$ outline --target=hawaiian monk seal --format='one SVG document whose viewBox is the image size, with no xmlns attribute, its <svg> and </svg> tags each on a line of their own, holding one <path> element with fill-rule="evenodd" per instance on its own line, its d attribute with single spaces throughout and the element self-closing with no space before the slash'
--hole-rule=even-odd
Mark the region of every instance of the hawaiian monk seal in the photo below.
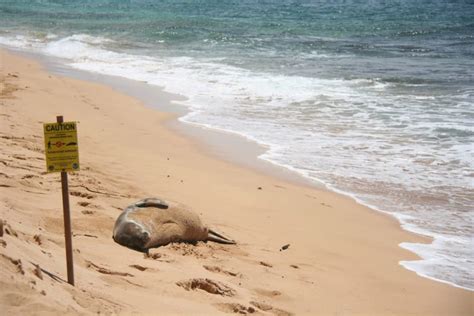
<svg viewBox="0 0 474 316">
<path fill-rule="evenodd" d="M 127 207 L 116 220 L 113 233 L 113 238 L 115 242 L 132 249 L 143 252 L 147 252 L 149 248 L 159 247 L 174 242 L 185 242 L 212 241 L 227 244 L 235 244 L 235 241 L 229 239 L 204 226 L 201 221 L 198 215 L 191 211 L 178 207 L 169 207 L 169 205 L 157 198 L 146 198 Z"/>
</svg>

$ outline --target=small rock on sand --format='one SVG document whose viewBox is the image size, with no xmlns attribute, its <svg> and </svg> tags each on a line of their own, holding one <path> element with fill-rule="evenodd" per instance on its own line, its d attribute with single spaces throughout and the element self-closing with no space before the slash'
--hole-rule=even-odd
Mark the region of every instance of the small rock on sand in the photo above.
<svg viewBox="0 0 474 316">
<path fill-rule="evenodd" d="M 260 264 L 266 267 L 270 267 L 270 268 L 274 266 L 269 263 L 262 261 L 260 261 Z"/>
<path fill-rule="evenodd" d="M 287 245 L 282 246 L 280 250 L 280 251 L 285 250 L 287 250 L 290 246 L 290 244 L 285 244 Z"/>
</svg>

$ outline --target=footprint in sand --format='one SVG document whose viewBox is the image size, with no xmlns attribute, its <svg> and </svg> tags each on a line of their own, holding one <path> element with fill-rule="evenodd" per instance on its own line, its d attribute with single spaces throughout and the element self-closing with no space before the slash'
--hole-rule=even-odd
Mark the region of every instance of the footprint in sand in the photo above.
<svg viewBox="0 0 474 316">
<path fill-rule="evenodd" d="M 119 312 L 122 307 L 122 305 L 102 298 L 100 294 L 98 295 L 94 293 L 82 292 L 74 291 L 76 292 L 70 291 L 73 299 L 77 304 L 88 311 L 89 313 L 98 314 L 98 315 L 103 314 L 110 315 L 119 313 Z"/>
<path fill-rule="evenodd" d="M 79 201 L 77 204 L 82 207 L 88 207 L 96 209 L 101 209 L 103 208 L 99 205 L 93 204 L 89 202 L 85 201 Z"/>
<path fill-rule="evenodd" d="M 241 304 L 237 303 L 221 303 L 219 304 L 215 304 L 216 307 L 220 310 L 226 313 L 247 314 L 252 314 L 256 312 L 255 308 L 251 306 L 247 307 Z"/>
<path fill-rule="evenodd" d="M 134 265 L 129 265 L 129 267 L 131 267 L 140 271 L 152 270 L 157 271 L 157 269 L 153 268 L 151 268 L 143 266 L 136 264 L 132 264 Z"/>
<path fill-rule="evenodd" d="M 167 255 L 160 253 L 153 252 L 149 252 L 144 254 L 144 259 L 150 259 L 155 260 L 161 262 L 168 263 L 172 263 L 176 261 L 173 259 L 163 259 L 168 257 Z"/>
<path fill-rule="evenodd" d="M 52 254 L 46 251 L 42 250 L 41 251 L 41 252 L 51 258 L 52 256 Z"/>
<path fill-rule="evenodd" d="M 144 258 L 146 259 L 148 258 L 156 260 L 161 258 L 165 256 L 164 255 L 160 253 L 156 253 L 152 252 L 148 251 L 150 252 L 144 254 Z"/>
<path fill-rule="evenodd" d="M 166 246 L 163 248 L 168 249 L 182 256 L 191 256 L 200 259 L 205 259 L 212 255 L 212 250 L 210 254 L 208 249 L 205 248 L 207 247 L 203 247 L 204 242 L 198 242 L 194 244 L 192 243 L 172 243 Z"/>
<path fill-rule="evenodd" d="M 261 302 L 251 301 L 250 304 L 255 307 L 262 311 L 269 312 L 275 315 L 282 316 L 288 316 L 293 315 L 292 313 L 281 309 L 276 308 L 268 304 Z"/>
<path fill-rule="evenodd" d="M 175 284 L 183 288 L 188 291 L 193 290 L 202 290 L 208 293 L 218 295 L 231 297 L 237 295 L 235 290 L 220 282 L 209 279 L 195 278 L 197 279 L 192 279 L 184 281 L 180 281 Z"/>
<path fill-rule="evenodd" d="M 282 295 L 282 293 L 280 291 L 276 290 L 257 289 L 256 290 L 255 288 L 255 292 L 260 295 L 267 297 L 277 297 Z"/>
<path fill-rule="evenodd" d="M 22 263 L 23 262 L 19 259 L 14 259 L 4 254 L 0 254 L 0 258 L 3 258 L 1 259 L 10 263 L 10 264 L 12 264 L 9 266 L 15 270 L 15 272 L 17 272 L 23 275 L 25 274 Z M 13 267 L 11 266 L 12 265 L 13 265 Z"/>
<path fill-rule="evenodd" d="M 261 314 L 260 312 L 268 313 L 279 316 L 288 316 L 293 315 L 292 313 L 272 306 L 268 304 L 261 302 L 251 301 L 249 304 L 253 306 L 246 306 L 239 303 L 224 303 L 214 304 L 218 309 L 226 313 L 245 314 L 243 315 L 250 314 L 255 314 L 253 313 Z"/>
<path fill-rule="evenodd" d="M 212 266 L 204 265 L 203 267 L 207 270 L 211 272 L 223 274 L 232 276 L 237 277 L 242 277 L 242 274 L 235 272 L 225 270 L 217 266 Z"/>
<path fill-rule="evenodd" d="M 123 272 L 119 272 L 110 270 L 104 267 L 99 266 L 90 261 L 86 261 L 87 263 L 87 267 L 95 270 L 100 273 L 109 275 L 128 276 L 133 277 L 133 275 L 129 273 Z"/>
<path fill-rule="evenodd" d="M 77 191 L 71 191 L 70 194 L 71 195 L 73 196 L 80 197 L 88 199 L 92 199 L 96 197 L 97 196 L 88 193 Z"/>
<path fill-rule="evenodd" d="M 22 306 L 23 306 L 30 301 L 30 298 L 27 297 L 18 293 L 14 293 L 12 292 L 10 293 L 4 293 L 6 294 L 2 295 L 1 300 L 2 302 L 6 302 L 9 304 L 8 305 L 17 307 Z"/>
</svg>

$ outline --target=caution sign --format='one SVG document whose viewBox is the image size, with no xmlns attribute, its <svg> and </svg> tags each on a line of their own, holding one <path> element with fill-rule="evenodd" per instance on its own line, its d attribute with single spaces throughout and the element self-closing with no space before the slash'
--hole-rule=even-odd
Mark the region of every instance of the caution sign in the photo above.
<svg viewBox="0 0 474 316">
<path fill-rule="evenodd" d="M 45 151 L 47 172 L 74 171 L 79 170 L 79 161 L 78 146 L 76 122 L 64 122 L 60 123 L 44 123 L 44 131 Z"/>
</svg>

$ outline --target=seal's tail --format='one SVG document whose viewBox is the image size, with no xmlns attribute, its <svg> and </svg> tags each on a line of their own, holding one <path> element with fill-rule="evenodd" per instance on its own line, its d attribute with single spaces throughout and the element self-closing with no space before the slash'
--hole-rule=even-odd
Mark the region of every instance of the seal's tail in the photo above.
<svg viewBox="0 0 474 316">
<path fill-rule="evenodd" d="M 236 244 L 236 242 L 218 233 L 211 229 L 209 229 L 208 234 L 208 240 L 219 243 L 226 244 Z"/>
</svg>

